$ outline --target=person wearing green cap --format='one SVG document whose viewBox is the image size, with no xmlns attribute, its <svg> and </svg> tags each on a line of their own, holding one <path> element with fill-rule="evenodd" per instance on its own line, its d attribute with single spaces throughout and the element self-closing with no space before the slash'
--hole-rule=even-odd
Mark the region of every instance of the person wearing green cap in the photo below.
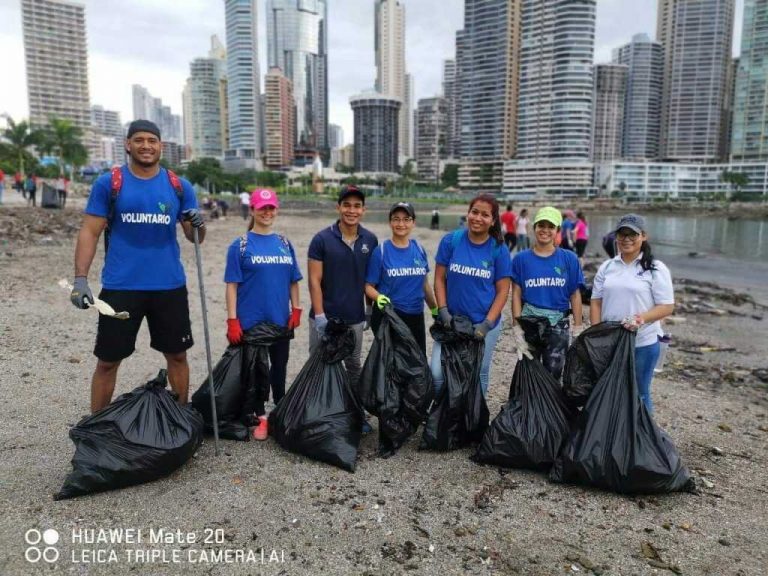
<svg viewBox="0 0 768 576">
<path fill-rule="evenodd" d="M 532 248 L 517 254 L 512 262 L 512 297 L 513 335 L 519 358 L 525 355 L 532 358 L 533 352 L 526 343 L 522 329 L 517 321 L 522 316 L 545 318 L 552 327 L 546 348 L 540 354 L 542 363 L 553 376 L 559 380 L 565 363 L 565 357 L 572 331 L 574 338 L 583 330 L 581 294 L 579 289 L 585 283 L 576 253 L 556 247 L 555 240 L 562 223 L 562 215 L 555 207 L 544 207 L 537 212 L 533 223 L 534 243 Z M 573 330 L 568 316 L 573 313 Z"/>
</svg>

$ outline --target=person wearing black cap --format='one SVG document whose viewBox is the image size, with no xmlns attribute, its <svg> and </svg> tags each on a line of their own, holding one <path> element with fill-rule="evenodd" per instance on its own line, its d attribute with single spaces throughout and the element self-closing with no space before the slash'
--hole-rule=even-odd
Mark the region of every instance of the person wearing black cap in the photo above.
<svg viewBox="0 0 768 576">
<path fill-rule="evenodd" d="M 429 271 L 428 258 L 425 250 L 416 240 L 409 238 L 415 226 L 416 215 L 413 206 L 406 202 L 398 202 L 391 207 L 389 214 L 389 222 L 392 232 L 392 238 L 381 243 L 373 252 L 368 264 L 365 290 L 366 296 L 376 304 L 373 310 L 371 326 L 376 333 L 381 320 L 381 309 L 390 304 L 409 328 L 422 350 L 426 355 L 426 335 L 423 310 L 425 301 L 429 307 L 433 316 L 437 317 L 437 305 L 428 275 Z"/>
<path fill-rule="evenodd" d="M 75 251 L 75 279 L 70 301 L 83 310 L 95 302 L 87 278 L 101 233 L 109 236 L 101 278 L 102 290 L 99 297 L 117 310 L 129 312 L 129 319 L 123 320 L 100 315 L 94 352 L 97 362 L 91 385 L 91 409 L 94 413 L 111 402 L 120 362 L 133 353 L 138 331 L 146 315 L 153 348 L 164 354 L 167 364 L 169 380 L 180 404 L 187 403 L 189 376 L 186 350 L 193 346 L 185 275 L 180 256 L 176 225 L 180 221 L 185 237 L 194 243 L 194 228 L 198 228 L 200 242 L 205 238 L 204 222 L 199 212 L 194 190 L 189 182 L 160 166 L 161 146 L 160 129 L 148 120 L 136 120 L 130 124 L 124 145 L 131 162 L 99 177 L 93 185 L 84 213 Z"/>
<path fill-rule="evenodd" d="M 604 262 L 599 268 L 594 278 L 590 306 L 590 319 L 592 324 L 607 321 L 621 321 L 626 329 L 637 332 L 635 344 L 635 369 L 639 395 L 649 412 L 653 414 L 653 405 L 650 392 L 654 369 L 660 354 L 660 338 L 664 336 L 660 321 L 674 312 L 674 293 L 670 271 L 662 262 L 653 256 L 647 237 L 645 218 L 636 214 L 627 214 L 620 218 L 614 230 L 619 253 L 615 257 Z"/>
<path fill-rule="evenodd" d="M 335 223 L 319 232 L 313 237 L 308 250 L 308 280 L 311 303 L 309 339 L 310 353 L 318 345 L 329 318 L 339 319 L 354 330 L 356 337 L 356 345 L 353 353 L 343 361 L 352 383 L 355 387 L 362 369 L 361 359 L 363 332 L 367 326 L 370 315 L 370 306 L 365 299 L 365 277 L 368 261 L 379 242 L 374 234 L 359 224 L 365 212 L 365 193 L 354 185 L 343 186 L 339 194 L 337 206 L 339 218 Z"/>
</svg>

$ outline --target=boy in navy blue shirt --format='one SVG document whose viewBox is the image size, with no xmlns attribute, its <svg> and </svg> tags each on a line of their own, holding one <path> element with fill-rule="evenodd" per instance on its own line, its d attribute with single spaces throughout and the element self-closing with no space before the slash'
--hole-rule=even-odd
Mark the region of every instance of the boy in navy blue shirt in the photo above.
<svg viewBox="0 0 768 576">
<path fill-rule="evenodd" d="M 362 369 L 361 356 L 363 332 L 370 314 L 370 307 L 365 300 L 365 276 L 369 258 L 378 244 L 376 236 L 359 224 L 365 212 L 365 195 L 359 188 L 350 185 L 342 188 L 339 195 L 337 209 L 340 217 L 335 223 L 319 232 L 313 237 L 308 250 L 308 278 L 311 303 L 309 339 L 310 353 L 317 347 L 330 317 L 338 319 L 351 327 L 355 331 L 356 343 L 353 353 L 344 361 L 352 386 L 356 385 Z"/>
</svg>

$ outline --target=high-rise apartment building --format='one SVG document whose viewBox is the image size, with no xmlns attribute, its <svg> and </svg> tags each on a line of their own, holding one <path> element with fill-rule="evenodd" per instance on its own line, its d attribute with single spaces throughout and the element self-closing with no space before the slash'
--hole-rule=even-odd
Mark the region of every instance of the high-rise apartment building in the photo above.
<svg viewBox="0 0 768 576">
<path fill-rule="evenodd" d="M 622 157 L 630 159 L 654 159 L 659 158 L 663 72 L 663 49 L 660 43 L 652 41 L 645 33 L 633 36 L 631 42 L 614 50 L 612 62 L 628 66 L 627 92 L 625 100 Z"/>
<path fill-rule="evenodd" d="M 279 169 L 288 167 L 292 164 L 294 156 L 294 136 L 295 126 L 293 93 L 291 82 L 282 72 L 279 68 L 271 68 L 265 77 L 265 88 L 264 113 L 266 149 L 265 166 L 270 169 Z"/>
<path fill-rule="evenodd" d="M 260 133 L 261 129 L 260 78 L 257 33 L 257 0 L 225 0 L 226 43 L 227 59 L 227 98 L 229 110 L 229 146 L 225 151 L 225 164 L 233 168 L 259 168 L 261 164 Z"/>
<path fill-rule="evenodd" d="M 327 161 L 328 153 L 328 111 L 327 0 L 266 0 L 268 68 L 279 67 L 292 84 L 296 111 L 296 135 L 295 148 L 297 155 L 311 162 L 317 150 Z"/>
<path fill-rule="evenodd" d="M 458 157 L 458 118 L 456 117 L 457 101 L 456 62 L 452 59 L 448 59 L 443 62 L 442 88 L 446 109 L 446 142 L 445 146 L 447 157 L 454 158 Z"/>
<path fill-rule="evenodd" d="M 409 85 L 406 68 L 405 33 L 405 6 L 398 0 L 375 0 L 374 8 L 375 20 L 375 34 L 374 45 L 377 74 L 375 88 L 380 93 L 398 98 L 402 103 L 399 120 L 399 152 L 402 157 L 412 157 L 411 140 L 412 107 L 411 99 L 413 91 Z"/>
<path fill-rule="evenodd" d="M 657 15 L 657 41 L 662 44 L 664 51 L 664 65 L 661 132 L 661 158 L 678 161 L 716 161 L 721 151 L 722 111 L 726 97 L 728 68 L 730 64 L 735 0 L 659 0 Z"/>
<path fill-rule="evenodd" d="M 730 150 L 731 157 L 735 160 L 768 160 L 768 81 L 768 0 L 745 0 L 741 42 L 741 52 L 737 67 L 733 112 L 733 122 Z"/>
<path fill-rule="evenodd" d="M 534 161 L 577 161 L 589 159 L 592 121 L 593 59 L 595 34 L 596 0 L 522 0 L 519 96 L 517 102 L 517 159 Z"/>
<path fill-rule="evenodd" d="M 221 111 L 226 109 L 226 52 L 215 34 L 211 39 L 211 49 L 207 58 L 197 58 L 190 63 L 190 75 L 186 83 L 183 99 L 184 104 L 185 138 L 189 160 L 205 157 L 223 158 L 224 152 L 228 147 L 228 117 Z"/>
<path fill-rule="evenodd" d="M 338 125 L 334 124 L 329 124 L 329 148 L 333 150 L 334 149 L 341 149 L 344 145 L 344 132 L 342 127 Z"/>
<path fill-rule="evenodd" d="M 399 99 L 376 92 L 370 92 L 351 97 L 350 102 L 354 116 L 354 165 L 355 171 L 396 173 L 398 169 L 398 148 L 399 126 L 398 121 L 401 104 Z"/>
<path fill-rule="evenodd" d="M 628 66 L 613 64 L 601 64 L 594 67 L 594 100 L 592 146 L 592 161 L 596 163 L 609 161 L 620 158 L 622 153 L 622 142 L 624 122 L 624 111 L 628 73 Z"/>
<path fill-rule="evenodd" d="M 30 123 L 35 126 L 46 125 L 51 117 L 70 120 L 74 125 L 87 131 L 91 125 L 88 77 L 88 61 L 85 16 L 85 7 L 82 3 L 65 0 L 21 0 Z M 12 83 L 9 79 L 5 84 L 8 90 Z"/>
<path fill-rule="evenodd" d="M 84 143 L 88 150 L 89 161 L 93 164 L 99 164 L 114 165 L 122 162 L 125 156 L 124 147 L 125 131 L 121 122 L 120 113 L 116 111 L 106 110 L 101 105 L 93 105 L 91 109 L 91 123 L 90 130 L 85 133 Z"/>
<path fill-rule="evenodd" d="M 122 125 L 120 114 L 118 111 L 106 110 L 103 106 L 97 105 L 91 106 L 91 126 L 95 128 L 102 135 L 113 138 L 119 141 L 125 138 L 125 132 Z"/>
<path fill-rule="evenodd" d="M 416 156 L 419 179 L 434 182 L 440 181 L 440 161 L 448 157 L 447 145 L 448 139 L 448 108 L 447 101 L 440 97 L 420 99 L 416 113 Z"/>
<path fill-rule="evenodd" d="M 144 119 L 152 121 L 157 125 L 161 132 L 161 136 L 163 140 L 178 142 L 182 142 L 182 135 L 181 120 L 180 116 L 173 114 L 170 106 L 164 105 L 161 98 L 153 97 L 149 91 L 144 87 L 137 84 L 132 85 L 133 109 L 133 119 Z"/>
</svg>

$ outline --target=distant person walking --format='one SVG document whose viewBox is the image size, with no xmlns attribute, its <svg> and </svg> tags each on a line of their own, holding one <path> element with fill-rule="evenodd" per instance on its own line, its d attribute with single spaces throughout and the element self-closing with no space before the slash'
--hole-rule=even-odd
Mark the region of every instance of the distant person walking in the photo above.
<svg viewBox="0 0 768 576">
<path fill-rule="evenodd" d="M 529 248 L 528 225 L 529 225 L 528 210 L 526 209 L 522 209 L 516 223 L 517 243 L 516 248 L 518 252 L 520 252 Z"/>
<path fill-rule="evenodd" d="M 35 207 L 36 205 L 37 179 L 34 174 L 29 174 L 25 182 L 24 187 L 27 195 L 28 205 Z"/>
<path fill-rule="evenodd" d="M 60 176 L 56 181 L 56 186 L 58 201 L 60 208 L 64 208 L 66 204 L 67 191 L 67 187 L 68 181 L 64 176 Z"/>
<path fill-rule="evenodd" d="M 670 270 L 653 256 L 646 232 L 646 223 L 644 217 L 634 214 L 627 214 L 620 219 L 615 229 L 619 255 L 604 262 L 599 268 L 594 278 L 590 308 L 590 319 L 592 324 L 607 321 L 620 321 L 628 331 L 637 331 L 634 350 L 636 378 L 640 397 L 649 412 L 653 414 L 653 404 L 651 398 L 651 386 L 654 370 L 660 354 L 659 338 L 664 336 L 660 321 L 674 312 L 674 293 Z"/>
<path fill-rule="evenodd" d="M 439 230 L 440 218 L 439 210 L 436 206 L 432 213 L 430 225 L 430 229 L 435 230 Z"/>
<path fill-rule="evenodd" d="M 17 191 L 24 198 L 26 198 L 26 194 L 24 190 L 24 181 L 21 173 L 17 171 L 14 176 L 14 187 Z"/>
<path fill-rule="evenodd" d="M 517 215 L 513 210 L 513 206 L 511 203 L 507 205 L 506 210 L 500 217 L 502 224 L 502 229 L 504 236 L 504 240 L 507 247 L 510 252 L 514 250 L 517 243 Z"/>
<path fill-rule="evenodd" d="M 247 192 L 243 191 L 239 196 L 240 200 L 240 207 L 241 215 L 244 220 L 248 219 L 250 213 L 250 209 L 251 195 Z"/>
<path fill-rule="evenodd" d="M 576 214 L 577 220 L 574 226 L 573 235 L 574 233 L 574 248 L 580 263 L 583 267 L 583 259 L 589 239 L 589 229 L 585 215 L 581 210 Z"/>
<path fill-rule="evenodd" d="M 573 210 L 565 210 L 563 213 L 563 222 L 561 228 L 561 241 L 559 247 L 569 250 L 575 251 L 574 245 L 575 241 L 574 234 L 574 230 L 576 222 L 576 216 Z"/>
<path fill-rule="evenodd" d="M 2 204 L 3 199 L 3 195 L 5 184 L 5 174 L 1 168 L 0 170 L 0 204 Z"/>
</svg>

